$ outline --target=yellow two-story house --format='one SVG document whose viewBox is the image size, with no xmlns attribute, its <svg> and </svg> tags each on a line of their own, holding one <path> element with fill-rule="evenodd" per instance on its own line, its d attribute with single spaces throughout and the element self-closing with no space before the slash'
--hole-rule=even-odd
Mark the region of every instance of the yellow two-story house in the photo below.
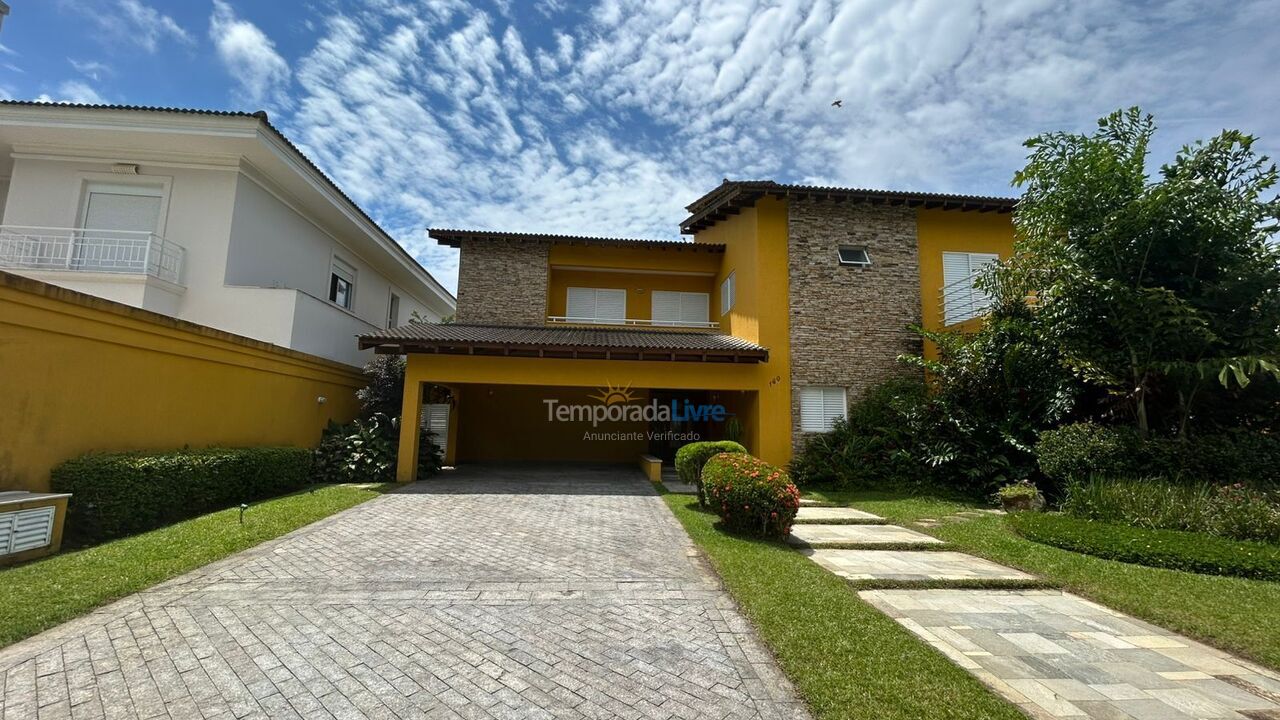
<svg viewBox="0 0 1280 720">
<path fill-rule="evenodd" d="M 1014 199 L 789 185 L 766 181 L 727 181 L 690 205 L 680 230 L 692 240 L 662 241 L 485 231 L 431 230 L 433 239 L 461 250 L 456 323 L 415 323 L 360 337 L 361 348 L 408 355 L 398 479 L 414 479 L 421 426 L 433 429 L 449 463 L 520 461 L 633 461 L 644 453 L 669 459 L 677 447 L 694 439 L 736 439 L 769 463 L 785 464 L 806 434 L 826 430 L 867 387 L 903 371 L 898 355 L 923 350 L 913 327 L 961 327 L 984 312 L 988 299 L 972 283 L 981 266 L 1012 252 Z"/>
</svg>

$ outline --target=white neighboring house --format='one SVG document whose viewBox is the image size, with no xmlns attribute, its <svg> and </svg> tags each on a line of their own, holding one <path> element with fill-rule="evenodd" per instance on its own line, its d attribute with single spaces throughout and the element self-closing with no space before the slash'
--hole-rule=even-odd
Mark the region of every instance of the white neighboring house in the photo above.
<svg viewBox="0 0 1280 720">
<path fill-rule="evenodd" d="M 454 314 L 456 299 L 259 113 L 0 101 L 0 269 L 186 320 L 354 365 L 361 365 L 372 355 L 356 350 L 355 335 L 407 323 L 413 313 L 432 321 Z"/>
</svg>

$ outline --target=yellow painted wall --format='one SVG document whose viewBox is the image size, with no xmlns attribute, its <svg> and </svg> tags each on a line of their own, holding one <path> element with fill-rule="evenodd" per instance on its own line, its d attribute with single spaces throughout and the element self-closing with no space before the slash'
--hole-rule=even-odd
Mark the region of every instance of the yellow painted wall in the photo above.
<svg viewBox="0 0 1280 720">
<path fill-rule="evenodd" d="M 550 248 L 549 263 L 552 267 L 598 267 L 612 269 L 675 271 L 716 272 L 720 266 L 722 254 L 700 250 L 660 247 L 645 247 L 555 244 Z"/>
<path fill-rule="evenodd" d="M 623 289 L 627 291 L 627 319 L 652 320 L 652 294 L 654 290 L 708 293 L 711 297 L 709 319 L 714 321 L 718 315 L 717 300 L 713 292 L 713 276 L 674 275 L 574 270 L 563 270 L 552 268 L 548 290 L 548 316 L 566 316 L 567 293 L 568 287 L 602 288 Z"/>
<path fill-rule="evenodd" d="M 951 210 L 925 209 L 918 211 L 917 224 L 919 261 L 921 280 L 922 325 L 927 329 L 935 330 L 942 328 L 942 316 L 939 300 L 939 294 L 943 285 L 942 252 L 957 252 L 997 253 L 1003 259 L 1009 257 L 1013 250 L 1014 232 L 1011 214 L 964 212 Z M 936 359 L 937 350 L 932 343 L 925 343 L 925 357 Z"/>
<path fill-rule="evenodd" d="M 315 445 L 328 419 L 346 421 L 355 416 L 358 406 L 354 391 L 365 384 L 358 371 L 348 366 L 0 272 L 0 471 L 0 489 L 48 490 L 49 470 L 62 461 L 87 452 L 212 446 Z"/>
</svg>

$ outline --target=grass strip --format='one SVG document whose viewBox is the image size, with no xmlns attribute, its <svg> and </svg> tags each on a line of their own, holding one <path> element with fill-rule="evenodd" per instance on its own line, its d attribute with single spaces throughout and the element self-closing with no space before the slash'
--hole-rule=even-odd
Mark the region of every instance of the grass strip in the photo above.
<svg viewBox="0 0 1280 720">
<path fill-rule="evenodd" d="M 710 561 L 739 606 L 757 629 L 818 719 L 861 718 L 880 720 L 930 720 L 970 718 L 1013 720 L 1025 717 L 1013 706 L 987 690 L 979 681 L 891 619 L 857 597 L 851 586 L 782 543 L 745 538 L 718 531 L 713 513 L 698 509 L 694 497 L 666 494 L 663 498 Z"/>
<path fill-rule="evenodd" d="M 81 615 L 107 603 L 274 538 L 378 496 L 385 486 L 332 485 L 322 486 L 254 504 L 245 512 L 243 526 L 239 521 L 239 508 L 215 512 L 137 535 L 78 550 L 69 551 L 0 571 L 0 647 L 8 645 Z"/>
</svg>

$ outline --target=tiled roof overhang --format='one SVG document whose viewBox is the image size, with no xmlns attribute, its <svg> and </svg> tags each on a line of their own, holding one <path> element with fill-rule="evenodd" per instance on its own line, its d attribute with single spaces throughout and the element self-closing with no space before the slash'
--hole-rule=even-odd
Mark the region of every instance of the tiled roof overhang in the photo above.
<svg viewBox="0 0 1280 720">
<path fill-rule="evenodd" d="M 444 246 L 458 248 L 463 240 L 508 240 L 542 242 L 567 245 L 584 245 L 626 247 L 635 247 L 724 253 L 724 244 L 698 243 L 687 240 L 662 240 L 535 233 L 470 230 L 434 228 L 428 231 L 429 236 Z"/>
<path fill-rule="evenodd" d="M 836 202 L 864 202 L 876 204 L 968 211 L 1008 213 L 1012 211 L 1017 202 L 1015 198 L 928 193 L 782 184 L 772 181 L 726 181 L 685 208 L 690 214 L 681 224 L 682 234 L 692 234 L 740 212 L 742 208 L 753 206 L 761 198 L 769 196 L 781 199 L 792 197 L 829 200 Z"/>
<path fill-rule="evenodd" d="M 358 347 L 385 354 L 425 353 L 550 358 L 678 361 L 735 363 L 768 361 L 768 349 L 734 336 L 708 333 L 656 330 L 611 329 L 588 327 L 544 327 L 420 322 L 360 336 Z"/>
</svg>

